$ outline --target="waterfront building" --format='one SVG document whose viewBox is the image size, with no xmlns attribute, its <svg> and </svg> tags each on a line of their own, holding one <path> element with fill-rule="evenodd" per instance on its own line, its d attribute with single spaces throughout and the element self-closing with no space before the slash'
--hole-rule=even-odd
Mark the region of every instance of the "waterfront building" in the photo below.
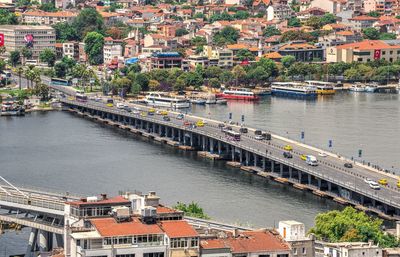
<svg viewBox="0 0 400 257">
<path fill-rule="evenodd" d="M 358 257 L 362 256 L 375 257 L 382 257 L 382 250 L 379 246 L 375 245 L 371 242 L 370 243 L 358 242 L 343 242 L 341 243 L 324 243 L 324 250 L 323 257 L 338 257 L 342 256 L 349 257 Z"/>
<path fill-rule="evenodd" d="M 203 55 L 208 57 L 209 61 L 209 65 L 211 66 L 214 64 L 220 66 L 218 67 L 228 68 L 233 66 L 234 57 L 233 52 L 233 51 L 229 49 L 218 48 L 214 48 L 211 46 L 204 46 L 203 51 Z"/>
<path fill-rule="evenodd" d="M 306 236 L 305 224 L 292 220 L 286 221 L 280 221 L 278 228 L 279 233 L 283 238 L 286 241 L 291 245 L 292 256 L 307 257 L 314 257 L 315 255 L 314 247 L 315 241 L 314 236 L 310 235 L 311 236 Z"/>
<path fill-rule="evenodd" d="M 117 61 L 123 58 L 123 47 L 122 45 L 123 41 L 121 40 L 114 40 L 114 39 L 110 37 L 106 37 L 104 40 L 103 53 L 103 58 L 104 64 L 109 65 L 112 61 L 116 60 Z"/>
<path fill-rule="evenodd" d="M 283 56 L 290 55 L 295 57 L 297 62 L 305 62 L 318 60 L 321 61 L 324 59 L 324 49 L 320 47 L 313 45 L 303 41 L 294 41 L 292 42 L 286 43 L 279 45 L 273 47 L 273 49 L 277 48 L 278 53 Z"/>
<path fill-rule="evenodd" d="M 155 52 L 157 53 L 153 53 L 149 59 L 150 61 L 149 66 L 150 64 L 149 70 L 156 69 L 164 69 L 177 68 L 181 68 L 182 64 L 182 56 L 177 52 L 163 52 L 165 53 Z"/>
<path fill-rule="evenodd" d="M 326 53 L 326 58 L 327 62 L 344 62 L 348 63 L 355 62 L 366 62 L 376 60 L 385 60 L 389 62 L 394 62 L 400 59 L 400 41 L 396 40 L 363 40 L 365 41 L 348 44 L 337 46 L 328 47 Z"/>
<path fill-rule="evenodd" d="M 32 51 L 32 59 L 37 60 L 41 51 L 47 48 L 55 51 L 55 46 L 56 38 L 55 31 L 52 27 L 40 25 L 41 26 L 27 25 L 0 25 L 0 34 L 4 34 L 4 45 L 6 49 L 8 54 L 13 51 L 18 50 L 19 52 L 22 48 L 27 47 Z"/>
<path fill-rule="evenodd" d="M 39 10 L 30 10 L 32 11 L 27 11 L 21 14 L 22 21 L 27 24 L 51 25 L 61 22 L 72 22 L 72 21 L 77 15 L 77 13 L 72 12 L 68 11 L 48 12 L 43 11 Z"/>
</svg>

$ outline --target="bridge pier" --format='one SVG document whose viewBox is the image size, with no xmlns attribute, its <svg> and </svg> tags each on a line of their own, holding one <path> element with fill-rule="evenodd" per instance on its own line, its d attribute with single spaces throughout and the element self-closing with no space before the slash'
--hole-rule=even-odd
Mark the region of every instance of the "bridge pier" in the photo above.
<svg viewBox="0 0 400 257">
<path fill-rule="evenodd" d="M 214 152 L 214 141 L 211 137 L 210 139 L 210 153 L 213 154 Z"/>
<path fill-rule="evenodd" d="M 39 230 L 39 251 L 41 252 L 45 252 L 49 250 L 48 248 L 49 240 L 49 233 L 45 231 L 41 230 Z"/>
<path fill-rule="evenodd" d="M 283 177 L 283 171 L 284 167 L 282 163 L 280 165 L 280 176 Z"/>
<path fill-rule="evenodd" d="M 250 157 L 250 154 L 247 150 L 245 153 L 246 162 L 246 166 L 249 166 L 249 163 L 250 159 L 249 161 Z"/>
<path fill-rule="evenodd" d="M 264 172 L 266 169 L 266 158 L 262 158 L 262 168 Z"/>
<path fill-rule="evenodd" d="M 218 154 L 221 155 L 222 151 L 222 145 L 221 141 L 218 141 L 217 145 L 218 143 Z"/>
<path fill-rule="evenodd" d="M 271 160 L 271 172 L 274 172 L 275 168 L 274 160 Z"/>
<path fill-rule="evenodd" d="M 240 150 L 240 154 L 239 161 L 241 165 L 243 162 L 243 152 L 241 148 Z"/>
<path fill-rule="evenodd" d="M 33 252 L 35 251 L 37 239 L 38 233 L 38 229 L 34 228 L 32 228 L 30 234 L 28 244 L 27 250 L 25 256 L 29 257 L 32 256 Z"/>
<path fill-rule="evenodd" d="M 293 175 L 293 169 L 290 165 L 289 167 L 289 178 L 292 179 Z"/>
<path fill-rule="evenodd" d="M 235 161 L 235 147 L 231 145 L 230 147 L 231 149 L 231 153 L 232 161 Z"/>
</svg>

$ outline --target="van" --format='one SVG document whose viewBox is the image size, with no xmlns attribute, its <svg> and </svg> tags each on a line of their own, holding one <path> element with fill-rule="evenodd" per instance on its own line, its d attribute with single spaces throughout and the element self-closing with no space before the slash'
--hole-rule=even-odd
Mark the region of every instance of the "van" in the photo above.
<svg viewBox="0 0 400 257">
<path fill-rule="evenodd" d="M 307 155 L 306 159 L 306 163 L 311 166 L 318 166 L 318 163 L 316 157 L 312 155 Z"/>
</svg>

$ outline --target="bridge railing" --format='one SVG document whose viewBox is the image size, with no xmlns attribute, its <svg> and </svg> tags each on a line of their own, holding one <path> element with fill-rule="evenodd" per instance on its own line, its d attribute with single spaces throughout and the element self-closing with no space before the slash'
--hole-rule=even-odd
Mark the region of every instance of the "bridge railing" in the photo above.
<svg viewBox="0 0 400 257">
<path fill-rule="evenodd" d="M 61 202 L 57 202 L 56 200 L 45 199 L 41 199 L 37 197 L 31 198 L 18 195 L 11 194 L 11 195 L 7 194 L 4 192 L 0 192 L 0 201 L 19 204 L 29 206 L 33 206 L 47 209 L 63 211 L 64 209 L 64 203 L 60 201 Z M 5 206 L 4 203 L 3 206 Z"/>
</svg>

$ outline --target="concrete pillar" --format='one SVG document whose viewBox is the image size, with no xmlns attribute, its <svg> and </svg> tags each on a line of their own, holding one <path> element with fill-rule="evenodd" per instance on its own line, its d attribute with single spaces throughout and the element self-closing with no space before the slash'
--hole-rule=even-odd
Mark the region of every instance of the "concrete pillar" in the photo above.
<svg viewBox="0 0 400 257">
<path fill-rule="evenodd" d="M 221 147 L 222 149 L 221 142 L 222 141 L 218 141 L 217 145 L 218 143 L 218 153 L 220 156 L 222 152 Z"/>
<path fill-rule="evenodd" d="M 283 177 L 283 168 L 284 170 L 283 164 L 280 164 L 280 176 Z"/>
<path fill-rule="evenodd" d="M 63 247 L 64 245 L 64 243 L 63 236 L 59 234 L 57 234 L 55 235 L 57 246 L 58 247 Z"/>
<path fill-rule="evenodd" d="M 293 175 L 293 169 L 290 165 L 289 167 L 289 178 L 292 179 Z"/>
<path fill-rule="evenodd" d="M 322 184 L 322 180 L 321 179 L 317 179 L 318 183 L 318 188 L 321 189 Z"/>
<path fill-rule="evenodd" d="M 190 136 L 190 144 L 193 148 L 194 143 L 193 142 L 193 133 L 191 133 Z"/>
<path fill-rule="evenodd" d="M 312 181 L 312 177 L 309 173 L 308 175 L 308 183 L 310 186 Z"/>
<path fill-rule="evenodd" d="M 214 152 L 214 141 L 211 137 L 210 139 L 210 153 L 213 154 Z"/>
<path fill-rule="evenodd" d="M 49 250 L 47 247 L 48 247 L 48 232 L 41 230 L 39 230 L 39 251 L 41 252 L 45 252 Z"/>
<path fill-rule="evenodd" d="M 152 127 L 153 131 L 151 132 L 155 133 L 156 131 L 156 125 L 154 122 L 152 125 L 153 129 Z"/>
<path fill-rule="evenodd" d="M 262 160 L 262 168 L 264 172 L 266 169 L 266 158 L 263 157 Z"/>
<path fill-rule="evenodd" d="M 235 159 L 235 147 L 233 146 L 231 146 L 231 151 L 232 161 L 236 160 Z"/>
<path fill-rule="evenodd" d="M 328 191 L 331 192 L 332 190 L 332 183 L 328 181 L 327 183 L 328 187 Z"/>
<path fill-rule="evenodd" d="M 299 169 L 298 172 L 299 183 L 302 183 L 302 173 Z"/>
<path fill-rule="evenodd" d="M 274 172 L 274 166 L 275 168 L 274 160 L 271 160 L 271 172 Z"/>
<path fill-rule="evenodd" d="M 254 161 L 254 165 L 252 166 L 257 166 L 258 162 L 258 155 L 256 154 L 253 155 Z"/>
<path fill-rule="evenodd" d="M 202 140 L 202 149 L 204 152 L 206 148 L 205 144 L 206 145 L 205 139 L 206 140 L 205 136 L 201 136 Z"/>
<path fill-rule="evenodd" d="M 159 126 L 159 136 L 161 137 L 162 136 L 163 126 Z"/>
<path fill-rule="evenodd" d="M 240 151 L 240 156 L 239 160 L 242 165 L 243 159 L 242 152 L 243 152 L 241 148 Z"/>
<path fill-rule="evenodd" d="M 183 138 L 183 144 L 186 145 L 186 133 L 184 133 Z"/>
<path fill-rule="evenodd" d="M 365 200 L 364 195 L 360 195 L 360 204 L 362 204 L 363 205 Z"/>
<path fill-rule="evenodd" d="M 178 140 L 180 144 L 181 142 L 181 133 L 182 133 L 180 129 L 178 131 Z"/>
<path fill-rule="evenodd" d="M 175 135 L 175 128 L 171 128 L 171 137 L 174 141 Z"/>
<path fill-rule="evenodd" d="M 32 228 L 30 234 L 28 244 L 27 250 L 25 256 L 29 257 L 32 256 L 33 252 L 34 251 L 37 240 L 38 233 L 38 229 L 34 228 Z"/>
<path fill-rule="evenodd" d="M 250 153 L 247 151 L 245 152 L 246 158 L 246 166 L 249 166 L 249 163 L 250 159 L 249 161 L 250 157 Z"/>
<path fill-rule="evenodd" d="M 48 232 L 47 247 L 48 251 L 51 251 L 53 248 L 53 233 Z"/>
</svg>

